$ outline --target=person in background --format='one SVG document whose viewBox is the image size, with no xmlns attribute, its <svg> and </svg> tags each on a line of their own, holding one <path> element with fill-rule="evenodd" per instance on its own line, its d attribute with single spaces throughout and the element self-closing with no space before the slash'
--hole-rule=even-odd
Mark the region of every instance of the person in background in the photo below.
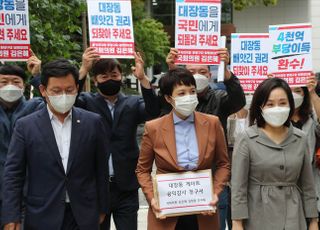
<svg viewBox="0 0 320 230">
<path fill-rule="evenodd" d="M 16 65 L 9 65 L 5 64 L 5 65 L 0 66 L 0 179 L 0 223 L 1 221 L 2 189 L 2 182 L 4 166 L 6 161 L 10 141 L 11 141 L 13 131 L 15 124 L 18 119 L 36 111 L 44 106 L 43 100 L 40 98 L 35 98 L 28 100 L 24 97 L 24 93 L 27 77 L 24 70 L 20 67 Z"/>
<path fill-rule="evenodd" d="M 109 208 L 108 169 L 107 161 L 109 144 L 104 126 L 99 115 L 73 107 L 78 91 L 78 82 L 79 74 L 77 68 L 64 59 L 60 59 L 46 64 L 42 69 L 40 91 L 48 105 L 32 114 L 19 119 L 16 123 L 9 149 L 3 177 L 3 217 L 2 221 L 5 226 L 4 230 L 20 229 L 21 214 L 22 192 L 26 176 L 28 175 L 28 188 L 26 194 L 26 206 L 24 224 L 24 229 L 35 229 L 90 230 L 99 229 L 99 222 L 102 222 Z"/>
<path fill-rule="evenodd" d="M 120 63 L 115 59 L 99 59 L 94 48 L 88 48 L 83 55 L 83 61 L 81 69 L 80 82 L 85 80 L 84 76 L 91 70 L 94 82 L 98 90 L 98 93 L 83 93 L 79 95 L 76 105 L 90 111 L 98 113 L 104 118 L 103 123 L 107 130 L 108 135 L 105 139 L 109 139 L 111 144 L 109 162 L 109 175 L 111 198 L 111 207 L 101 227 L 102 230 L 106 230 L 110 229 L 111 214 L 118 230 L 137 230 L 137 214 L 139 207 L 138 189 L 139 185 L 135 173 L 135 169 L 137 164 L 139 153 L 139 149 L 136 136 L 137 130 L 137 126 L 149 119 L 157 117 L 159 113 L 154 109 L 158 107 L 156 96 L 147 77 L 144 72 L 144 63 L 139 53 L 135 53 L 135 67 L 132 68 L 133 73 L 141 85 L 142 93 L 143 97 L 132 95 L 125 95 L 120 92 L 123 77 Z"/>
<path fill-rule="evenodd" d="M 271 78 L 262 82 L 255 91 L 250 109 L 250 127 L 237 138 L 234 148 L 232 164 L 232 174 L 231 185 L 233 230 L 257 230 L 282 229 L 303 230 L 307 229 L 306 218 L 310 222 L 308 230 L 318 230 L 317 217 L 316 194 L 307 139 L 304 132 L 292 126 L 291 119 L 294 112 L 294 100 L 289 86 L 284 80 L 277 78 Z"/>
<path fill-rule="evenodd" d="M 159 212 L 159 207 L 154 197 L 151 173 L 154 161 L 157 168 L 157 173 L 175 173 L 207 169 L 211 169 L 215 163 L 217 169 L 213 172 L 214 198 L 210 204 L 214 207 L 217 203 L 219 194 L 222 192 L 225 183 L 229 180 L 230 170 L 229 158 L 228 158 L 224 132 L 218 117 L 201 113 L 195 111 L 198 101 L 196 91 L 196 83 L 190 71 L 182 68 L 178 68 L 171 70 L 163 76 L 160 86 L 161 91 L 167 101 L 174 109 L 169 114 L 146 123 L 136 173 L 141 187 L 150 206 L 148 214 L 148 230 L 206 230 L 211 228 L 216 229 L 219 227 L 218 215 L 208 212 L 197 215 L 193 215 L 178 217 L 169 217 L 165 219 L 156 219 L 156 213 Z"/>
<path fill-rule="evenodd" d="M 319 149 L 316 145 L 319 145 L 320 137 L 320 126 L 319 122 L 320 112 L 320 99 L 315 90 L 317 84 L 317 80 L 313 74 L 309 79 L 306 87 L 297 87 L 291 88 L 294 100 L 295 110 L 291 119 L 293 126 L 303 131 L 307 137 L 308 141 L 308 145 L 310 160 L 311 165 L 312 163 L 317 195 L 317 203 L 318 211 L 320 214 L 320 203 L 319 199 L 320 195 L 320 157 L 316 154 Z"/>
</svg>

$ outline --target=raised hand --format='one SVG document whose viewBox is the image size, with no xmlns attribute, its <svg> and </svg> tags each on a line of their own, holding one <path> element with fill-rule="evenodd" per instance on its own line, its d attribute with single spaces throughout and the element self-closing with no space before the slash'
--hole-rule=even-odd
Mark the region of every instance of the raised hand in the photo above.
<svg viewBox="0 0 320 230">
<path fill-rule="evenodd" d="M 28 59 L 27 64 L 27 68 L 28 70 L 32 75 L 33 76 L 39 75 L 41 70 L 41 60 L 36 56 L 34 52 L 30 49 L 31 55 L 32 56 Z"/>
<path fill-rule="evenodd" d="M 132 66 L 131 69 L 133 73 L 134 76 L 138 79 L 140 83 L 144 88 L 149 89 L 151 88 L 151 85 L 146 75 L 145 76 L 144 67 L 144 62 L 139 52 L 134 52 L 135 64 L 135 66 Z"/>
<path fill-rule="evenodd" d="M 169 70 L 175 69 L 176 67 L 175 62 L 178 57 L 178 49 L 174 48 L 170 48 L 170 51 L 166 58 L 166 62 L 168 66 Z"/>
<path fill-rule="evenodd" d="M 86 77 L 87 73 L 91 70 L 93 63 L 100 58 L 99 54 L 97 53 L 95 48 L 94 47 L 90 47 L 86 49 L 82 56 L 82 64 L 79 71 L 80 76 L 80 80 L 81 80 Z"/>
</svg>

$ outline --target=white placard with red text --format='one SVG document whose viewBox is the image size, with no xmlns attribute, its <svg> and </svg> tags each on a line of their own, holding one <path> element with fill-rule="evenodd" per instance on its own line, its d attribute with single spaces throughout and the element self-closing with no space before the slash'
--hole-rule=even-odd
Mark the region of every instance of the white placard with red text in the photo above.
<svg viewBox="0 0 320 230">
<path fill-rule="evenodd" d="M 219 47 L 219 42 L 221 27 L 221 0 L 176 0 L 175 44 L 175 46 L 179 51 L 178 59 L 176 60 L 176 64 L 194 64 L 213 65 L 217 65 L 220 63 L 220 59 L 216 51 Z"/>
<path fill-rule="evenodd" d="M 0 61 L 26 61 L 30 56 L 30 38 L 29 23 L 28 4 L 28 0 L 0 0 Z"/>
<path fill-rule="evenodd" d="M 177 173 L 173 173 L 156 175 L 155 180 L 155 187 L 156 197 L 158 198 L 159 206 L 161 211 L 159 216 L 169 216 L 184 215 L 192 213 L 199 213 L 205 211 L 215 211 L 215 207 L 209 205 L 213 198 L 212 177 L 212 169 L 208 170 L 202 170 L 193 172 Z"/>
<path fill-rule="evenodd" d="M 243 89 L 247 93 L 253 93 L 257 87 L 261 82 L 267 78 L 268 70 L 269 41 L 269 33 L 233 33 L 231 36 L 231 70 L 239 79 Z"/>
<path fill-rule="evenodd" d="M 134 48 L 134 42 L 133 25 L 131 4 L 131 0 L 87 0 L 88 8 L 88 17 L 90 40 L 90 47 L 96 47 L 96 49 L 102 58 L 133 58 Z"/>
<path fill-rule="evenodd" d="M 283 79 L 287 81 L 291 86 L 303 86 L 307 84 L 307 79 L 311 74 L 313 69 L 312 64 L 312 26 L 308 23 L 303 24 L 297 24 L 275 25 L 270 25 L 269 28 L 270 39 L 269 68 L 274 77 L 278 77 Z"/>
</svg>

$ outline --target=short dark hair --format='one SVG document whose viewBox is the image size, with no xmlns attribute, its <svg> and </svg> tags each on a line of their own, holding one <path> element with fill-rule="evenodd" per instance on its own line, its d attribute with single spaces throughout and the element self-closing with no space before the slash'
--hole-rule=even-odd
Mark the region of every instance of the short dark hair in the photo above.
<svg viewBox="0 0 320 230">
<path fill-rule="evenodd" d="M 159 83 L 161 94 L 171 96 L 173 91 L 174 87 L 178 85 L 182 85 L 191 86 L 191 85 L 196 86 L 196 83 L 194 78 L 190 71 L 184 68 L 175 68 L 177 69 L 170 70 L 162 77 L 160 83 Z"/>
<path fill-rule="evenodd" d="M 58 59 L 48 63 L 43 66 L 41 74 L 41 84 L 47 87 L 48 82 L 51 77 L 59 78 L 60 77 L 64 77 L 70 74 L 72 75 L 75 81 L 76 85 L 78 85 L 79 77 L 79 72 L 77 68 L 66 59 Z"/>
<path fill-rule="evenodd" d="M 250 119 L 250 126 L 255 124 L 259 127 L 264 127 L 266 122 L 265 121 L 262 115 L 262 109 L 268 100 L 270 95 L 271 91 L 277 88 L 280 88 L 284 90 L 288 98 L 289 103 L 290 107 L 290 112 L 288 118 L 284 124 L 284 125 L 288 126 L 290 125 L 290 121 L 295 109 L 293 96 L 290 88 L 286 81 L 282 79 L 278 78 L 271 78 L 265 80 L 258 86 L 253 95 L 252 102 L 250 108 L 249 121 Z"/>
<path fill-rule="evenodd" d="M 101 59 L 94 63 L 91 71 L 93 76 L 95 77 L 100 74 L 103 74 L 111 72 L 117 67 L 121 74 L 122 73 L 122 69 L 120 64 L 118 60 L 116 59 Z"/>
<path fill-rule="evenodd" d="M 182 66 L 186 68 L 188 66 L 197 65 L 199 64 L 189 64 Z M 202 66 L 206 66 L 209 72 L 210 72 L 210 65 L 204 65 Z"/>
<path fill-rule="evenodd" d="M 27 75 L 26 75 L 24 70 L 20 67 L 16 65 L 6 65 L 8 64 L 0 66 L 0 74 L 3 75 L 14 75 L 20 77 L 24 82 L 27 78 Z"/>
<path fill-rule="evenodd" d="M 302 124 L 304 124 L 309 118 L 311 114 L 312 116 L 312 109 L 310 95 L 309 91 L 307 87 L 301 87 L 304 93 L 304 98 L 302 103 L 298 110 L 299 118 L 300 116 Z"/>
</svg>

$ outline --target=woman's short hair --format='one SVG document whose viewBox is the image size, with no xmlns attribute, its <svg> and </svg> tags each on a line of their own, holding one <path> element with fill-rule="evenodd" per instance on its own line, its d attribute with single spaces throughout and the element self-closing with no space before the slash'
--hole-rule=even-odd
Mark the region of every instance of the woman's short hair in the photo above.
<svg viewBox="0 0 320 230">
<path fill-rule="evenodd" d="M 255 124 L 259 127 L 264 127 L 266 122 L 265 121 L 262 115 L 262 109 L 267 102 L 269 98 L 271 91 L 277 88 L 280 88 L 284 90 L 287 96 L 289 102 L 290 108 L 290 112 L 288 118 L 284 124 L 284 125 L 289 126 L 291 118 L 294 112 L 294 101 L 292 93 L 290 88 L 286 81 L 282 79 L 278 78 L 271 78 L 263 81 L 257 88 L 253 96 L 252 101 L 250 108 L 249 119 L 250 126 Z"/>
<path fill-rule="evenodd" d="M 184 68 L 175 68 L 177 69 L 170 70 L 166 73 L 164 75 L 159 83 L 161 94 L 164 95 L 171 96 L 173 92 L 174 89 L 177 85 L 196 86 L 196 83 L 194 78 L 191 72 Z"/>
</svg>

